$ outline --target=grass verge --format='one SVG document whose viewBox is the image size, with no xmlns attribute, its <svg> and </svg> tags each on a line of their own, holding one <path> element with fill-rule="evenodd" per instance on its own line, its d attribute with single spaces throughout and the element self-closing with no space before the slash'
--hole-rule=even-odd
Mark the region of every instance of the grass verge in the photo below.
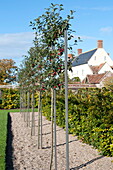
<svg viewBox="0 0 113 170">
<path fill-rule="evenodd" d="M 15 109 L 13 110 L 0 110 L 0 170 L 5 170 L 5 160 L 6 154 L 5 156 L 6 147 L 7 133 L 7 124 L 8 112 L 19 112 L 19 109 Z"/>
</svg>

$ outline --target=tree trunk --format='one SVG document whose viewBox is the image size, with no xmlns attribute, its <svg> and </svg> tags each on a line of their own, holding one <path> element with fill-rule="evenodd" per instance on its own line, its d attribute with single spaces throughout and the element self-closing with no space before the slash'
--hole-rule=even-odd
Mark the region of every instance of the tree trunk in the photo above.
<svg viewBox="0 0 113 170">
<path fill-rule="evenodd" d="M 40 140 L 41 146 L 41 150 L 42 148 L 42 134 L 43 136 L 42 131 L 42 93 L 40 92 L 41 93 L 40 96 L 41 94 L 40 100 L 41 98 L 40 103 L 40 136 L 41 134 L 40 138 L 41 142 Z"/>
<path fill-rule="evenodd" d="M 22 114 L 22 93 L 20 89 L 20 114 Z"/>
<path fill-rule="evenodd" d="M 67 68 L 68 70 L 67 65 L 67 48 L 68 50 L 67 45 L 67 30 L 65 30 L 64 34 L 65 48 L 65 118 L 66 132 L 66 170 L 69 170 L 69 143 L 68 128 L 68 77 Z"/>
<path fill-rule="evenodd" d="M 38 110 L 38 149 L 40 149 L 40 134 L 41 136 L 40 131 L 40 126 L 41 112 L 41 91 L 39 91 L 39 97 Z"/>
<path fill-rule="evenodd" d="M 26 123 L 26 92 L 24 92 L 24 120 Z"/>
<path fill-rule="evenodd" d="M 54 89 L 54 150 L 55 156 L 54 154 L 55 160 L 55 170 L 57 170 L 57 147 L 56 149 L 57 145 L 57 141 L 56 130 L 56 89 Z"/>
<path fill-rule="evenodd" d="M 30 110 L 29 112 L 30 106 L 30 92 L 27 92 L 27 127 L 30 127 Z"/>
<path fill-rule="evenodd" d="M 35 121 L 34 108 L 34 92 L 32 92 L 32 119 L 31 132 L 31 136 L 35 135 Z"/>
<path fill-rule="evenodd" d="M 50 170 L 52 169 L 53 157 L 53 120 L 54 106 L 54 93 L 52 88 L 51 90 L 51 159 L 50 166 Z"/>
</svg>

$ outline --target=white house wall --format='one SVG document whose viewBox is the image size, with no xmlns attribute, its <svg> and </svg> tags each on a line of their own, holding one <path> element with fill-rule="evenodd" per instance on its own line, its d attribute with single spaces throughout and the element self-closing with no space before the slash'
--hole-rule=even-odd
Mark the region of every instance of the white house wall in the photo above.
<svg viewBox="0 0 113 170">
<path fill-rule="evenodd" d="M 101 84 L 95 84 L 97 88 L 100 88 L 104 86 Z"/>
<path fill-rule="evenodd" d="M 113 62 L 110 57 L 107 53 L 103 48 L 98 48 L 94 54 L 93 55 L 88 62 L 88 65 L 96 66 L 106 62 L 111 66 L 113 66 Z"/>
<path fill-rule="evenodd" d="M 68 72 L 69 78 L 71 78 L 71 79 L 75 77 L 79 77 L 81 81 L 85 78 L 87 74 L 91 74 L 92 76 L 93 73 L 89 66 L 87 65 L 89 64 L 83 64 L 85 65 L 81 65 L 73 67 L 72 68 L 73 72 L 68 71 L 70 72 Z"/>
<path fill-rule="evenodd" d="M 100 84 L 96 84 L 96 87 L 100 88 L 104 87 L 104 81 L 105 81 L 107 77 L 112 77 L 113 75 L 113 73 L 109 72 L 108 71 L 102 80 L 101 80 Z"/>
<path fill-rule="evenodd" d="M 105 73 L 107 71 L 109 71 L 113 73 L 113 71 L 110 66 L 106 63 L 105 63 L 98 73 L 98 74 Z"/>
</svg>

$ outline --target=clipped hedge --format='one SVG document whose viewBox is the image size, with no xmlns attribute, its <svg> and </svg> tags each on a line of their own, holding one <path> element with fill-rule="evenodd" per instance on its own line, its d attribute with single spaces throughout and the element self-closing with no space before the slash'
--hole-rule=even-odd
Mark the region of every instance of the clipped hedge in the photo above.
<svg viewBox="0 0 113 170">
<path fill-rule="evenodd" d="M 0 89 L 2 91 L 2 95 L 0 97 L 1 97 L 0 100 L 0 109 L 13 109 L 20 108 L 20 94 L 19 89 L 9 89 L 3 88 L 5 89 Z M 38 106 L 39 94 L 40 93 L 36 92 L 34 98 L 35 96 L 35 108 L 39 107 Z M 30 95 L 30 108 L 31 106 L 31 93 Z M 27 95 L 26 97 L 26 104 L 27 102 Z"/>
<path fill-rule="evenodd" d="M 113 156 L 113 93 L 110 91 L 103 88 L 102 90 L 98 89 L 81 89 L 76 93 L 69 91 L 68 100 L 69 105 L 68 109 L 69 115 L 69 132 L 74 135 L 77 135 L 79 139 L 80 139 L 84 142 L 92 145 L 100 151 L 103 155 L 112 156 Z M 19 90 L 17 89 L 3 89 L 2 92 L 2 102 L 0 105 L 0 109 L 6 109 L 19 108 L 20 103 L 19 100 Z M 65 128 L 65 101 L 64 90 L 60 91 L 57 91 L 56 107 L 57 123 L 58 126 Z M 46 119 L 51 120 L 51 95 L 49 91 L 45 93 L 43 93 L 42 100 L 42 104 L 43 114 L 48 118 Z M 35 107 L 39 106 L 38 105 L 38 91 L 35 95 Z"/>
<path fill-rule="evenodd" d="M 84 142 L 94 146 L 96 148 L 101 152 L 101 154 L 109 156 L 113 156 L 113 96 L 112 92 L 107 90 L 105 88 L 101 90 L 99 89 L 82 89 L 77 92 L 79 93 L 76 93 L 69 91 L 69 96 L 68 100 L 69 106 L 69 132 L 74 135 L 77 135 L 79 139 L 80 139 Z M 57 109 L 56 115 L 57 113 L 57 125 L 61 126 L 61 127 L 65 128 L 65 109 L 64 91 L 60 92 L 58 92 L 57 97 L 57 101 L 56 105 Z M 51 113 L 51 104 L 50 93 L 49 93 L 45 95 L 47 96 L 43 96 L 43 113 L 50 121 Z"/>
<path fill-rule="evenodd" d="M 20 106 L 19 97 L 20 99 L 19 90 L 17 89 L 2 89 L 2 95 L 0 105 L 0 109 L 13 109 L 21 107 Z"/>
</svg>

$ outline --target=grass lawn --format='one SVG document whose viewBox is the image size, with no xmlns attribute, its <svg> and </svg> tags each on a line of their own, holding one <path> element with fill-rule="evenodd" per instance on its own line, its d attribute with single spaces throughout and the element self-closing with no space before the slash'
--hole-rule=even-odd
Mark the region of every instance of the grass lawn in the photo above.
<svg viewBox="0 0 113 170">
<path fill-rule="evenodd" d="M 0 110 L 0 170 L 5 170 L 5 152 L 6 146 L 7 132 L 7 118 L 8 112 L 19 112 L 19 109 L 15 109 L 13 110 Z"/>
<path fill-rule="evenodd" d="M 9 110 L 0 110 L 0 170 L 5 170 L 5 158 L 6 154 L 5 156 L 6 149 L 6 145 L 7 135 L 7 124 L 8 112 L 20 112 L 20 109 L 13 109 Z M 39 110 L 37 109 L 33 110 L 35 111 Z M 30 110 L 31 112 L 31 109 Z"/>
</svg>

